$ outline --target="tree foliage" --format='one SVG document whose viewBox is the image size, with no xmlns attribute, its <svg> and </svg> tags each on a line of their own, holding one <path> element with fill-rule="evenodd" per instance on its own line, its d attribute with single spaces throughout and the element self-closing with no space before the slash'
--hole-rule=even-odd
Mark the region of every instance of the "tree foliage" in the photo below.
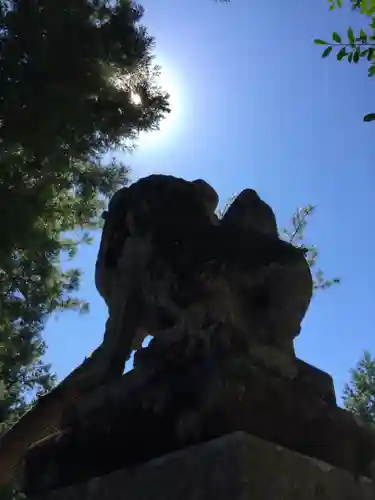
<svg viewBox="0 0 375 500">
<path fill-rule="evenodd" d="M 140 131 L 156 128 L 160 120 L 169 110 L 167 96 L 156 84 L 158 69 L 153 63 L 150 50 L 154 41 L 139 24 L 143 11 L 128 0 L 119 0 L 110 3 L 105 0 L 38 0 L 34 2 L 24 0 L 0 1 L 0 174 L 1 184 L 8 198 L 20 197 L 16 187 L 23 188 L 31 209 L 21 214 L 22 230 L 14 230 L 25 240 L 36 216 L 44 209 L 44 203 L 54 194 L 52 189 L 72 189 L 81 178 L 82 163 L 95 165 L 99 158 L 111 148 L 128 147 Z M 142 105 L 134 105 L 134 93 L 141 96 Z M 11 206 L 5 197 L 4 205 Z"/>
<path fill-rule="evenodd" d="M 89 155 L 104 153 L 111 147 L 119 147 L 124 139 L 134 139 L 139 131 L 155 128 L 169 108 L 166 94 L 158 87 L 155 78 L 158 68 L 154 66 L 150 50 L 153 45 L 153 39 L 139 23 L 144 10 L 129 0 L 118 0 L 111 2 L 104 0 L 38 0 L 31 2 L 24 0 L 0 0 L 0 71 L 2 76 L 0 87 L 0 111 L 2 147 L 10 151 L 21 147 L 36 163 L 35 167 L 39 169 L 45 157 L 55 157 L 57 152 L 66 152 L 75 158 L 85 158 Z M 61 157 L 53 167 L 55 171 L 67 168 Z M 142 98 L 142 106 L 134 105 L 134 92 Z M 48 164 L 44 170 L 52 171 Z"/>
<path fill-rule="evenodd" d="M 0 305 L 0 433 L 17 420 L 29 407 L 36 395 L 50 390 L 54 383 L 54 376 L 43 360 L 45 349 L 42 333 L 46 321 L 53 312 L 75 309 L 84 312 L 88 307 L 77 296 L 81 271 L 61 262 L 72 259 L 80 245 L 91 243 L 87 231 L 100 226 L 100 215 L 106 198 L 127 181 L 128 168 L 120 163 L 103 161 L 103 155 L 112 149 L 131 149 L 139 132 L 154 130 L 169 111 L 167 94 L 158 87 L 157 79 L 160 68 L 154 65 L 151 52 L 154 40 L 140 24 L 143 12 L 141 7 L 128 0 L 34 0 L 0 0 Z"/>
<path fill-rule="evenodd" d="M 375 424 L 375 360 L 368 351 L 365 351 L 361 359 L 355 368 L 350 371 L 351 377 L 350 383 L 345 386 L 343 398 L 345 408 L 357 414 L 366 420 L 374 424 Z"/>
<path fill-rule="evenodd" d="M 126 169 L 115 166 L 111 168 L 97 166 L 100 183 L 96 186 L 85 185 L 86 177 L 94 172 L 93 165 L 81 165 L 77 168 L 83 179 L 75 181 L 75 189 L 68 188 L 59 191 L 56 186 L 48 186 L 50 193 L 35 215 L 35 223 L 29 228 L 25 228 L 26 238 L 17 237 L 21 224 L 23 210 L 27 215 L 27 192 L 14 193 L 13 207 L 20 212 L 2 214 L 2 218 L 8 215 L 11 226 L 3 241 L 9 241 L 10 245 L 4 250 L 2 245 L 0 253 L 0 343 L 2 350 L 0 354 L 0 375 L 5 387 L 4 407 L 8 409 L 3 419 L 8 422 L 23 413 L 26 409 L 24 395 L 30 392 L 49 390 L 54 379 L 49 376 L 49 367 L 42 363 L 41 358 L 45 351 L 45 345 L 41 336 L 45 323 L 52 312 L 75 309 L 84 312 L 88 306 L 75 296 L 79 286 L 81 272 L 76 268 L 61 269 L 61 258 L 66 258 L 69 262 L 75 255 L 80 244 L 91 243 L 86 230 L 91 227 L 97 227 L 103 203 L 97 194 L 107 194 L 109 186 L 103 181 L 114 183 L 112 190 L 125 180 Z M 77 231 L 77 226 L 83 228 Z"/>
<path fill-rule="evenodd" d="M 314 39 L 315 44 L 326 46 L 321 56 L 325 58 L 335 51 L 337 60 L 340 61 L 346 60 L 347 62 L 356 64 L 363 60 L 368 62 L 368 76 L 372 78 L 375 74 L 375 0 L 348 0 L 352 9 L 358 12 L 365 17 L 366 26 L 358 31 L 360 32 L 355 32 L 353 28 L 349 27 L 345 36 L 341 35 L 336 32 L 332 32 L 332 42 L 328 42 L 321 39 Z M 342 8 L 343 4 L 343 0 L 329 0 L 329 9 Z M 369 113 L 364 116 L 364 122 L 375 121 L 375 113 Z"/>
</svg>

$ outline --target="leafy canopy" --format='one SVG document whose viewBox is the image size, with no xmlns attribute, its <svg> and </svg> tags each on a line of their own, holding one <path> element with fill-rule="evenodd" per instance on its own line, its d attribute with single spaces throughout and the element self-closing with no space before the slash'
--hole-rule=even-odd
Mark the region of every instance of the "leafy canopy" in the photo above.
<svg viewBox="0 0 375 500">
<path fill-rule="evenodd" d="M 345 408 L 357 414 L 366 420 L 374 424 L 375 424 L 375 360 L 368 351 L 365 351 L 361 359 L 355 369 L 350 370 L 351 379 L 344 389 L 343 399 Z"/>
<path fill-rule="evenodd" d="M 375 0 L 349 0 L 352 9 L 359 12 L 366 18 L 366 27 L 360 29 L 357 33 L 349 26 L 345 37 L 335 32 L 332 33 L 332 42 L 328 42 L 321 39 L 315 39 L 314 42 L 319 45 L 325 45 L 326 47 L 322 54 L 323 59 L 328 56 L 335 50 L 337 61 L 347 60 L 350 63 L 358 64 L 362 59 L 369 63 L 368 70 L 368 76 L 372 78 L 375 74 Z M 330 5 L 328 9 L 342 8 L 343 0 L 328 0 Z M 369 122 L 375 120 L 375 113 L 369 113 L 364 116 L 364 121 Z"/>
<path fill-rule="evenodd" d="M 157 84 L 158 68 L 154 64 L 151 52 L 154 40 L 140 24 L 143 8 L 127 0 L 34 0 L 0 0 L 0 317 L 0 434 L 23 414 L 36 394 L 49 391 L 56 381 L 49 367 L 42 360 L 46 348 L 42 335 L 45 323 L 53 312 L 75 309 L 84 312 L 88 307 L 76 295 L 79 288 L 81 272 L 68 264 L 62 267 L 62 261 L 73 258 L 80 245 L 91 243 L 87 231 L 100 227 L 100 216 L 105 200 L 127 181 L 128 168 L 120 163 L 103 161 L 103 155 L 114 148 L 131 148 L 139 132 L 154 130 L 169 111 L 168 96 Z"/>
<path fill-rule="evenodd" d="M 70 157 L 87 159 L 87 155 L 101 154 L 114 147 L 120 147 L 124 140 L 134 139 L 140 131 L 154 129 L 169 110 L 167 95 L 158 87 L 156 77 L 159 69 L 153 65 L 153 58 L 150 52 L 154 42 L 144 27 L 139 24 L 144 10 L 129 0 L 118 0 L 111 2 L 104 0 L 39 0 L 32 2 L 21 0 L 0 0 L 0 70 L 2 77 L 0 81 L 0 111 L 2 148 L 8 151 L 21 148 L 29 156 L 38 162 L 37 168 L 41 167 L 40 162 L 58 152 L 64 152 Z M 57 161 L 53 170 L 66 169 L 66 164 Z M 134 105 L 134 93 L 141 97 L 142 106 Z"/>
</svg>

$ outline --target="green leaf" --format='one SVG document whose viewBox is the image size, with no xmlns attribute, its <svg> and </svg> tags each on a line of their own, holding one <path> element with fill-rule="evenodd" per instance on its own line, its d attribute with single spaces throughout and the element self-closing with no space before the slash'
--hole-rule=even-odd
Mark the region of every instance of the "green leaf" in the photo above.
<svg viewBox="0 0 375 500">
<path fill-rule="evenodd" d="M 371 17 L 375 12 L 375 1 L 373 0 L 356 0 L 356 6 L 361 8 L 361 13 L 367 16 Z"/>
<path fill-rule="evenodd" d="M 314 43 L 320 45 L 328 45 L 328 43 L 320 39 L 314 39 Z"/>
<path fill-rule="evenodd" d="M 354 63 L 358 63 L 360 55 L 359 57 L 359 50 L 356 50 L 353 54 L 353 61 Z"/>
<path fill-rule="evenodd" d="M 353 47 L 355 44 L 355 36 L 352 28 L 350 26 L 347 32 L 349 41 L 349 42 Z"/>
<path fill-rule="evenodd" d="M 337 53 L 337 57 L 336 55 L 338 61 L 340 61 L 345 57 L 348 55 L 346 51 L 346 47 L 344 47 Z"/>
<path fill-rule="evenodd" d="M 375 113 L 370 113 L 366 115 L 365 115 L 363 119 L 366 123 L 367 122 L 375 121 Z"/>
<path fill-rule="evenodd" d="M 364 44 L 365 43 L 367 42 L 367 35 L 365 31 L 361 28 L 360 33 L 360 37 Z"/>
<path fill-rule="evenodd" d="M 353 52 L 351 52 L 348 57 L 348 62 L 351 63 L 353 59 Z"/>
<path fill-rule="evenodd" d="M 372 60 L 374 56 L 375 50 L 373 47 L 369 48 L 368 51 L 367 60 L 370 61 Z"/>
<path fill-rule="evenodd" d="M 331 52 L 333 48 L 334 47 L 330 46 L 326 48 L 322 54 L 322 58 L 326 58 Z"/>
<path fill-rule="evenodd" d="M 375 74 L 375 66 L 373 63 L 370 68 L 368 70 L 368 75 L 369 77 L 373 77 Z"/>
<path fill-rule="evenodd" d="M 337 32 L 333 32 L 332 37 L 333 40 L 338 43 L 342 43 L 341 37 L 340 36 Z"/>
</svg>

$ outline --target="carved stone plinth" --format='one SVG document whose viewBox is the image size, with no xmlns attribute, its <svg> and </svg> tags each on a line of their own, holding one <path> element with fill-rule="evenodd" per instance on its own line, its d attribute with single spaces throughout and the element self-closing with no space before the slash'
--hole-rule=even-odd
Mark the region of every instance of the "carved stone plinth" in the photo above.
<svg viewBox="0 0 375 500">
<path fill-rule="evenodd" d="M 69 485 L 126 467 L 131 467 L 173 451 L 237 431 L 244 431 L 307 456 L 313 457 L 357 475 L 370 475 L 369 467 L 374 455 L 374 437 L 371 429 L 358 423 L 352 414 L 336 406 L 332 380 L 329 375 L 299 360 L 290 363 L 288 358 L 280 359 L 280 353 L 260 352 L 258 357 L 254 355 L 243 358 L 212 359 L 187 365 L 168 366 L 168 378 L 161 373 L 145 376 L 135 371 L 126 375 L 118 382 L 97 391 L 76 407 L 64 429 L 32 447 L 26 458 L 25 471 L 26 492 L 33 494 Z"/>
<path fill-rule="evenodd" d="M 352 473 L 345 471 L 242 432 L 238 432 L 164 456 L 132 469 L 124 469 L 70 487 L 35 496 L 35 500 L 124 500 L 213 500 L 360 500 L 369 500 L 374 498 L 371 480 L 361 477 L 355 477 Z M 126 448 L 123 454 L 132 454 L 134 450 Z"/>
</svg>

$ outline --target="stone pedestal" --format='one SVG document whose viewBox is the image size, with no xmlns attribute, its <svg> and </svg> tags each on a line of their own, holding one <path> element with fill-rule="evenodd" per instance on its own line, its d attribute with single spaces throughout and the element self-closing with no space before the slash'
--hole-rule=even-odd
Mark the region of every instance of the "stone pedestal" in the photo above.
<svg viewBox="0 0 375 500">
<path fill-rule="evenodd" d="M 336 406 L 331 377 L 299 360 L 292 364 L 294 370 L 281 372 L 271 366 L 267 367 L 253 356 L 244 360 L 231 357 L 224 362 L 213 359 L 211 363 L 191 363 L 179 370 L 169 367 L 168 377 L 164 375 L 143 379 L 142 373 L 131 372 L 111 386 L 104 386 L 77 405 L 63 429 L 33 446 L 25 457 L 24 478 L 25 494 L 32 496 L 86 482 L 95 477 L 101 477 L 119 470 L 129 470 L 161 457 L 201 444 L 204 451 L 207 442 L 240 431 L 274 444 L 266 446 L 280 446 L 298 454 L 318 460 L 354 475 L 372 477 L 371 465 L 374 461 L 374 434 L 371 428 L 357 421 L 352 414 Z M 229 467 L 223 467 L 224 474 L 233 474 Z M 249 457 L 257 457 L 258 451 L 249 451 Z"/>
<path fill-rule="evenodd" d="M 163 456 L 135 468 L 120 470 L 67 488 L 51 491 L 32 500 L 206 500 L 373 500 L 374 496 L 371 479 L 356 476 L 351 473 L 292 451 L 242 432 L 236 432 L 205 443 Z M 132 451 L 124 446 L 124 453 L 131 455 Z"/>
</svg>

